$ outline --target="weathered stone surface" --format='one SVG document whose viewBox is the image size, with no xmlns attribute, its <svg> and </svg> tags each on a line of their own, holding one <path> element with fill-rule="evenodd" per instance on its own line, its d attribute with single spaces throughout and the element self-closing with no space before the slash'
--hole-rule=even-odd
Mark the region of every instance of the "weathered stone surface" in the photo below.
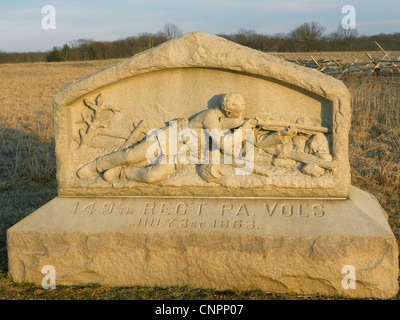
<svg viewBox="0 0 400 320">
<path fill-rule="evenodd" d="M 57 284 L 78 284 L 97 283 L 122 286 L 140 285 L 151 286 L 184 286 L 223 289 L 249 290 L 256 289 L 277 292 L 288 292 L 370 298 L 390 298 L 398 292 L 398 248 L 383 211 L 373 196 L 351 186 L 348 200 L 306 199 L 178 198 L 56 198 L 8 230 L 9 274 L 14 281 L 40 284 L 43 277 L 41 270 L 44 265 L 55 266 Z M 344 289 L 342 268 L 347 265 L 355 266 L 356 289 Z"/>
<path fill-rule="evenodd" d="M 242 46 L 219 37 L 199 32 L 195 32 L 148 50 L 66 86 L 54 96 L 55 132 L 59 194 L 67 196 L 213 196 L 304 197 L 346 198 L 350 183 L 350 170 L 348 158 L 348 134 L 350 123 L 350 98 L 348 90 L 342 82 L 319 72 L 287 62 L 268 54 Z M 218 109 L 225 94 L 231 92 L 239 94 L 245 99 L 246 109 L 242 112 L 246 119 L 258 118 L 257 128 L 271 130 L 272 125 L 262 126 L 263 118 L 297 126 L 297 133 L 291 142 L 275 139 L 275 144 L 283 144 L 278 148 L 263 148 L 273 157 L 288 158 L 266 162 L 262 154 L 256 153 L 255 163 L 261 168 L 247 176 L 229 175 L 229 166 L 226 171 L 227 176 L 217 181 L 201 179 L 197 173 L 198 167 L 190 164 L 178 169 L 173 167 L 165 169 L 169 177 L 157 180 L 153 177 L 144 181 L 134 181 L 138 168 L 130 168 L 123 180 L 119 178 L 121 173 L 119 165 L 130 166 L 138 164 L 121 162 L 108 172 L 97 162 L 99 174 L 91 176 L 89 169 L 78 172 L 81 167 L 122 148 L 130 147 L 133 129 L 140 133 L 132 142 L 143 139 L 147 130 L 164 127 L 167 122 L 177 118 L 187 119 L 208 109 Z M 311 162 L 320 165 L 316 175 L 302 174 L 301 166 Z M 327 129 L 314 137 L 321 137 L 314 143 L 312 136 L 317 132 L 301 131 L 301 126 Z M 144 128 L 136 129 L 140 122 Z"/>
</svg>

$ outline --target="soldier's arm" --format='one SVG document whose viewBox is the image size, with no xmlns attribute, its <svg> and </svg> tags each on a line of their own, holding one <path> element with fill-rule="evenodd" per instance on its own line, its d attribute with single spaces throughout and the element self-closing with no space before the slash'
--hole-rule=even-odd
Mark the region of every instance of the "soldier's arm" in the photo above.
<svg viewBox="0 0 400 320">
<path fill-rule="evenodd" d="M 237 118 L 230 118 L 222 116 L 223 117 L 220 117 L 219 121 L 221 124 L 222 129 L 234 129 L 240 127 L 244 122 L 245 121 L 243 117 Z"/>
</svg>

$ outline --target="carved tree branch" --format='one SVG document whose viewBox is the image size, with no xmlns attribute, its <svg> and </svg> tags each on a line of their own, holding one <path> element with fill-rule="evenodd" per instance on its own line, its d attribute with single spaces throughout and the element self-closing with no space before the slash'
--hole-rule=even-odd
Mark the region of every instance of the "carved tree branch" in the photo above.
<svg viewBox="0 0 400 320">
<path fill-rule="evenodd" d="M 98 129 L 105 128 L 109 126 L 109 121 L 101 120 L 102 114 L 106 111 L 110 111 L 113 113 L 119 112 L 119 110 L 115 108 L 110 106 L 104 105 L 103 97 L 101 93 L 96 96 L 94 103 L 86 99 L 83 100 L 84 105 L 92 112 L 92 115 L 85 115 L 81 114 L 82 120 L 77 123 L 83 123 L 87 126 L 86 130 L 79 130 L 80 140 L 78 150 L 82 150 L 83 147 L 90 147 L 91 144 L 96 135 Z"/>
</svg>

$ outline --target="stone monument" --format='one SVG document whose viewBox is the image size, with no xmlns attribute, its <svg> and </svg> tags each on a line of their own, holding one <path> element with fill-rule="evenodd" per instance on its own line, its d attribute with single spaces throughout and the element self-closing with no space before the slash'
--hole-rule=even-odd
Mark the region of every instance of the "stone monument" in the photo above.
<svg viewBox="0 0 400 320">
<path fill-rule="evenodd" d="M 14 281 L 41 283 L 43 265 L 55 267 L 57 284 L 72 285 L 94 283 L 121 286 L 183 286 L 222 289 L 250 290 L 255 289 L 283 293 L 287 292 L 369 298 L 390 298 L 398 293 L 398 247 L 385 213 L 373 196 L 350 185 L 350 169 L 348 155 L 348 135 L 350 124 L 350 98 L 348 90 L 342 82 L 317 71 L 305 68 L 209 34 L 194 32 L 143 52 L 62 88 L 53 99 L 57 166 L 58 196 L 8 230 L 9 274 Z"/>
</svg>

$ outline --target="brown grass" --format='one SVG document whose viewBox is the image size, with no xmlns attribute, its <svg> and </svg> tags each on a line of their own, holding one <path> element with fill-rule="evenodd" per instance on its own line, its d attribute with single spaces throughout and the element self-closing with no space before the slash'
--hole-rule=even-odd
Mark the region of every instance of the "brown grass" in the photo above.
<svg viewBox="0 0 400 320">
<path fill-rule="evenodd" d="M 67 83 L 102 69 L 116 61 L 94 61 L 88 62 L 14 64 L 0 64 L 0 264 L 0 299 L 239 299 L 310 299 L 306 296 L 286 295 L 273 295 L 259 292 L 239 293 L 181 288 L 110 288 L 99 286 L 92 286 L 72 288 L 59 286 L 56 291 L 48 291 L 29 285 L 14 285 L 7 277 L 6 230 L 14 224 L 56 196 L 54 143 L 53 134 L 52 95 Z M 378 80 L 362 84 L 359 79 L 346 79 L 352 98 L 352 123 L 350 135 L 350 158 L 352 174 L 352 184 L 375 195 L 389 216 L 389 222 L 399 243 L 400 240 L 400 84 Z M 322 297 L 311 297 L 316 300 Z"/>
<path fill-rule="evenodd" d="M 349 137 L 349 150 L 352 178 L 352 184 L 372 193 L 376 196 L 389 217 L 389 222 L 399 244 L 400 236 L 400 112 L 400 83 L 390 83 L 383 79 L 376 79 L 375 81 L 362 84 L 359 79 L 352 78 L 345 81 L 351 93 L 352 101 L 352 125 Z"/>
</svg>

